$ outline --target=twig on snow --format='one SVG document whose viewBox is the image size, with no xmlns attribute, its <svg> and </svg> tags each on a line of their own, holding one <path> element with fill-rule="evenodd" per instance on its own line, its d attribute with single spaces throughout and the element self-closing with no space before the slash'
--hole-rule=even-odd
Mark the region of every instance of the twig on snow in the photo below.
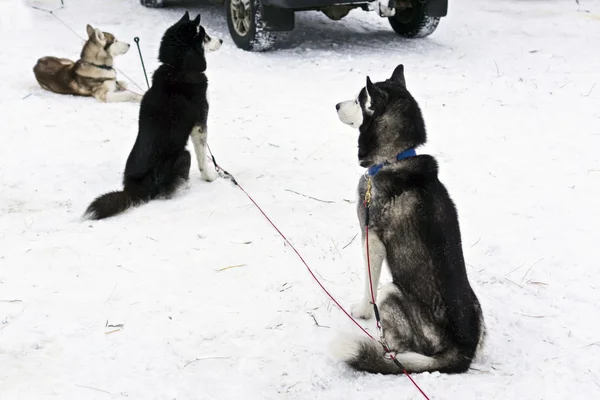
<svg viewBox="0 0 600 400">
<path fill-rule="evenodd" d="M 575 0 L 576 4 L 578 5 L 577 12 L 582 12 L 589 13 L 590 11 L 586 9 L 582 10 L 581 9 L 580 2 L 579 0 Z"/>
<path fill-rule="evenodd" d="M 115 284 L 115 285 L 108 299 L 107 298 L 107 302 L 110 301 L 110 300 L 114 293 L 118 284 Z"/>
<path fill-rule="evenodd" d="M 344 249 L 348 247 L 356 238 L 358 235 L 358 233 L 356 233 L 352 239 L 351 239 L 349 243 L 345 245 L 342 249 Z"/>
<path fill-rule="evenodd" d="M 101 392 L 111 395 L 112 395 L 112 393 L 101 389 L 96 388 L 77 384 L 76 386 L 83 388 L 84 388 Z"/>
<path fill-rule="evenodd" d="M 504 279 L 513 284 L 523 289 L 523 288 L 524 287 L 519 284 L 513 281 L 506 277 Z"/>
<path fill-rule="evenodd" d="M 519 314 L 519 315 L 530 318 L 534 318 L 539 319 L 543 318 L 552 317 L 556 315 L 541 315 L 537 316 L 535 315 L 531 315 L 520 313 Z"/>
<path fill-rule="evenodd" d="M 507 273 L 505 276 L 507 276 L 518 270 L 524 266 L 525 264 L 526 263 L 522 263 L 521 265 Z"/>
<path fill-rule="evenodd" d="M 195 360 L 191 361 L 184 365 L 184 368 L 198 361 L 216 359 L 229 359 L 230 357 L 219 356 L 216 356 L 212 357 L 196 358 Z"/>
<path fill-rule="evenodd" d="M 22 302 L 22 300 L 15 299 L 13 300 L 0 300 L 0 302 L 13 303 Z"/>
<path fill-rule="evenodd" d="M 122 269 L 131 273 L 135 273 L 135 271 L 130 270 L 126 268 L 122 267 L 122 265 L 117 265 L 117 269 L 118 268 Z"/>
<path fill-rule="evenodd" d="M 565 87 L 573 81 L 570 80 L 568 81 L 564 84 L 560 86 L 560 88 L 564 88 Z"/>
<path fill-rule="evenodd" d="M 236 265 L 233 265 L 222 268 L 217 270 L 217 272 L 221 272 L 229 269 L 242 267 L 248 265 L 246 264 L 240 264 Z"/>
<path fill-rule="evenodd" d="M 589 97 L 596 85 L 596 83 L 594 83 L 588 93 L 584 95 L 581 96 L 585 97 Z"/>
<path fill-rule="evenodd" d="M 286 291 L 287 290 L 291 288 L 292 286 L 293 285 L 289 285 L 286 281 L 286 283 L 284 283 L 279 291 L 280 292 Z"/>
<path fill-rule="evenodd" d="M 548 284 L 543 282 L 529 280 L 525 283 L 530 284 L 532 284 L 540 286 L 548 286 Z"/>
<path fill-rule="evenodd" d="M 481 236 L 477 241 L 470 246 L 471 248 L 478 244 L 481 240 Z"/>
<path fill-rule="evenodd" d="M 500 74 L 498 65 L 494 59 L 494 65 L 495 63 L 497 73 L 497 77 L 500 77 Z"/>
<path fill-rule="evenodd" d="M 108 324 L 108 320 L 107 319 L 105 326 L 105 327 L 120 328 L 124 328 L 124 324 Z"/>
<path fill-rule="evenodd" d="M 309 312 L 308 314 L 311 316 L 314 322 L 317 327 L 327 328 L 331 328 L 329 326 L 321 325 L 320 325 L 316 319 L 316 318 L 313 314 Z"/>
<path fill-rule="evenodd" d="M 537 261 L 529 267 L 529 268 L 521 280 L 522 283 L 523 281 L 528 274 L 534 266 L 538 264 L 540 262 L 546 258 L 544 257 L 543 257 Z"/>
<path fill-rule="evenodd" d="M 298 195 L 315 200 L 320 202 L 327 203 L 332 204 L 330 203 L 335 203 L 335 201 L 324 200 L 320 199 L 307 195 L 289 189 L 285 189 L 285 191 L 291 192 Z"/>
<path fill-rule="evenodd" d="M 329 283 L 333 283 L 332 281 L 325 278 L 317 271 L 314 272 L 320 277 L 318 278 L 320 278 L 325 281 Z"/>
</svg>

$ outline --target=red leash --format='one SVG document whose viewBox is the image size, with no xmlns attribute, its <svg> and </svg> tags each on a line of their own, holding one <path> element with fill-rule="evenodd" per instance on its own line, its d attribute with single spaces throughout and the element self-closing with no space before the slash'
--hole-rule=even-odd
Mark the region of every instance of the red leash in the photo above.
<svg viewBox="0 0 600 400">
<path fill-rule="evenodd" d="M 229 179 L 241 190 L 256 207 L 269 223 L 292 249 L 305 266 L 309 273 L 325 293 L 348 318 L 363 332 L 371 339 L 376 341 L 375 337 L 370 334 L 362 325 L 351 316 L 324 286 L 317 277 L 299 252 L 268 216 L 263 210 L 244 188 L 239 184 L 231 174 L 219 166 L 210 148 L 207 143 L 208 149 L 213 163 L 216 169 L 224 178 Z M 366 238 L 367 260 L 372 301 L 374 306 L 378 330 L 380 331 L 381 339 L 380 341 L 383 346 L 385 351 L 419 391 L 425 399 L 430 400 L 428 396 L 423 391 L 389 349 L 383 340 L 383 334 L 381 330 L 381 325 L 377 308 L 375 302 L 371 276 L 369 250 L 368 245 L 368 217 L 367 215 Z M 365 201 L 365 205 L 368 213 L 368 202 Z"/>
</svg>

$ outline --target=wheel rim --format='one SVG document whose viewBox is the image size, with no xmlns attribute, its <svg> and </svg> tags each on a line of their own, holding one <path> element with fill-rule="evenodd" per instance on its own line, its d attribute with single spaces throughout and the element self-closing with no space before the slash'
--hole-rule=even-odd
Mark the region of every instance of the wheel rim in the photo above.
<svg viewBox="0 0 600 400">
<path fill-rule="evenodd" d="M 399 22 L 403 24 L 408 24 L 412 21 L 415 16 L 416 12 L 415 5 L 413 5 L 413 7 L 403 10 L 399 12 L 397 11 L 395 15 L 395 19 Z"/>
<path fill-rule="evenodd" d="M 246 36 L 250 30 L 251 23 L 251 19 L 250 0 L 231 0 L 230 5 L 230 10 L 233 27 L 236 33 L 241 36 Z"/>
</svg>

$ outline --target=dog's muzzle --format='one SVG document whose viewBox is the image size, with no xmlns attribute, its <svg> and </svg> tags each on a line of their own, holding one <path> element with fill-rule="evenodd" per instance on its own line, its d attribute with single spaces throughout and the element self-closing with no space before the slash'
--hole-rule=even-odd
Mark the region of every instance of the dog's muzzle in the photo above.
<svg viewBox="0 0 600 400">
<path fill-rule="evenodd" d="M 354 100 L 349 100 L 336 104 L 337 115 L 340 121 L 354 128 L 360 127 L 363 121 L 363 115 L 362 110 L 359 104 Z"/>
</svg>

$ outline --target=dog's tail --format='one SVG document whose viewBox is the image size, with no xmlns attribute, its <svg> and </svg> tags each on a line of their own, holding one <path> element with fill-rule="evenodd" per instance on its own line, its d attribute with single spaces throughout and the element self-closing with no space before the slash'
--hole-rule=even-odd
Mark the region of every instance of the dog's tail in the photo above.
<svg viewBox="0 0 600 400">
<path fill-rule="evenodd" d="M 385 352 L 380 342 L 367 338 L 361 338 L 341 337 L 332 343 L 332 351 L 337 358 L 357 370 L 373 373 L 390 374 L 400 374 L 404 371 L 392 360 L 384 356 Z M 462 357 L 458 349 L 452 348 L 432 357 L 412 352 L 396 353 L 395 357 L 404 367 L 407 372 L 416 373 L 430 371 L 437 371 L 449 373 L 465 372 L 469 368 L 470 360 Z"/>
<path fill-rule="evenodd" d="M 96 198 L 88 207 L 83 217 L 85 219 L 99 220 L 113 216 L 123 212 L 132 207 L 139 206 L 144 200 L 138 196 L 133 195 L 125 190 L 123 191 L 115 191 L 107 193 Z"/>
</svg>

